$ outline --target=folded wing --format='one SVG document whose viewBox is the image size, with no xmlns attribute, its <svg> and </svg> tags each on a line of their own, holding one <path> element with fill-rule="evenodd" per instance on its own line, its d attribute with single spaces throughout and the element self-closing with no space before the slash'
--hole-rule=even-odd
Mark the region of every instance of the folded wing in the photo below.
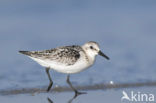
<svg viewBox="0 0 156 103">
<path fill-rule="evenodd" d="M 72 45 L 74 46 L 69 46 L 61 47 L 53 49 L 40 51 L 18 51 L 21 53 L 31 57 L 39 59 L 44 61 L 48 60 L 46 61 L 51 61 L 56 62 L 62 64 L 68 65 L 72 65 L 79 59 L 81 55 L 80 56 L 80 51 L 84 51 L 83 50 L 80 46 Z"/>
</svg>

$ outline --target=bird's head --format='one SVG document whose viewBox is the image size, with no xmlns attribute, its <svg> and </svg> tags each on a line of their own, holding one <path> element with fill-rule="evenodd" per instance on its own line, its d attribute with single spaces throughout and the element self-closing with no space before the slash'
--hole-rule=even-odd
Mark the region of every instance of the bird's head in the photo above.
<svg viewBox="0 0 156 103">
<path fill-rule="evenodd" d="M 94 57 L 98 55 L 98 54 L 104 57 L 108 60 L 109 60 L 109 57 L 107 56 L 101 51 L 99 46 L 98 43 L 94 42 L 95 41 L 92 41 L 85 43 L 82 47 L 87 54 L 91 57 Z"/>
</svg>

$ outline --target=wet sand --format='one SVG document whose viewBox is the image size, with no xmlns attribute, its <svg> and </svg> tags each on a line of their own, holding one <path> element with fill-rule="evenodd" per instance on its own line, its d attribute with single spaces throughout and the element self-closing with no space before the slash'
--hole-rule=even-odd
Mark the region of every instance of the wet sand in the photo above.
<svg viewBox="0 0 156 103">
<path fill-rule="evenodd" d="M 62 91 L 60 88 L 55 88 L 52 93 L 52 91 L 48 93 L 45 92 L 44 89 L 37 92 L 33 92 L 36 90 L 29 92 L 31 91 L 28 89 L 29 91 L 27 91 L 23 89 L 23 92 L 19 90 L 21 92 L 15 92 L 8 91 L 7 93 L 3 91 L 3 94 L 1 90 L 0 95 L 1 93 L 0 97 L 1 103 L 121 103 L 121 98 L 123 96 L 122 91 L 126 91 L 128 94 L 132 91 L 134 91 L 136 93 L 140 92 L 141 93 L 151 93 L 155 95 L 156 95 L 156 88 L 155 83 L 152 83 L 148 85 L 138 84 L 136 82 L 136 85 L 133 84 L 129 85 L 128 84 L 122 85 L 115 86 L 105 85 L 105 89 L 102 89 L 103 86 L 97 86 L 96 89 L 94 88 L 91 89 L 91 87 L 85 90 L 86 89 L 82 88 L 84 86 L 78 88 L 81 89 L 81 91 L 85 91 L 88 93 L 86 94 L 80 95 L 75 98 L 72 97 L 74 97 L 74 93 L 68 88 L 62 87 Z M 129 103 L 129 102 L 125 100 L 126 101 L 122 101 L 124 103 Z M 60 91 L 57 90 L 60 89 Z M 37 90 L 39 89 L 35 89 Z M 5 93 L 7 94 L 4 94 Z"/>
</svg>

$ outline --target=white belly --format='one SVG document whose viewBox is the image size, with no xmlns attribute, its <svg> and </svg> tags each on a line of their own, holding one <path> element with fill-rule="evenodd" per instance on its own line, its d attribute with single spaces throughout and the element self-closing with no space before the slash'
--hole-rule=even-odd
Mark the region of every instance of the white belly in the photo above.
<svg viewBox="0 0 156 103">
<path fill-rule="evenodd" d="M 45 67 L 50 67 L 50 69 L 52 69 L 58 72 L 69 74 L 78 73 L 86 69 L 91 66 L 94 62 L 94 61 L 91 63 L 87 63 L 89 62 L 85 61 L 85 58 L 80 58 L 75 64 L 71 65 L 68 66 L 61 63 L 53 62 L 55 61 L 50 61 L 46 60 L 46 61 L 39 59 L 31 57 L 30 58 L 37 62 L 41 65 Z"/>
</svg>

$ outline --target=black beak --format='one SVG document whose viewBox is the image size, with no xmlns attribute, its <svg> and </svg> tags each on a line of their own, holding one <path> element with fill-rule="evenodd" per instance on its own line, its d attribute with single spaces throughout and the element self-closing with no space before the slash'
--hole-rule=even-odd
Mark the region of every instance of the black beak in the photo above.
<svg viewBox="0 0 156 103">
<path fill-rule="evenodd" d="M 104 57 L 108 60 L 109 60 L 109 57 L 105 55 L 102 51 L 99 51 L 98 54 Z"/>
</svg>

